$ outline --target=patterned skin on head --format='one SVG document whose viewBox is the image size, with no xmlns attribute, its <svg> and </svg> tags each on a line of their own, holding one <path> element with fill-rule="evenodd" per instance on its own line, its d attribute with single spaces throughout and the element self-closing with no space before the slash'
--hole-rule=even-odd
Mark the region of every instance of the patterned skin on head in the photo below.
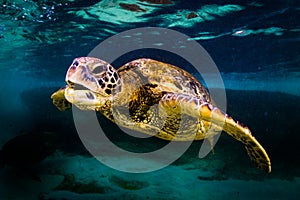
<svg viewBox="0 0 300 200">
<path fill-rule="evenodd" d="M 96 93 L 98 93 L 104 96 L 110 96 L 115 88 L 120 87 L 120 78 L 117 71 L 108 63 L 102 60 L 95 58 L 79 57 L 81 58 L 75 58 L 72 63 L 67 72 L 66 77 L 66 81 L 70 87 L 75 84 L 81 86 L 90 90 Z M 78 87 L 79 90 L 82 87 Z M 90 97 L 92 95 L 87 95 Z"/>
</svg>

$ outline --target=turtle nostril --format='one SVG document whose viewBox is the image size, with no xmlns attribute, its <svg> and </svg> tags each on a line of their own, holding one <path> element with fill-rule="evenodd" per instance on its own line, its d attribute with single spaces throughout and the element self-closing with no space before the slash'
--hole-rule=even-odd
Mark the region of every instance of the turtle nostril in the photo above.
<svg viewBox="0 0 300 200">
<path fill-rule="evenodd" d="M 75 70 L 76 68 L 73 64 L 70 68 L 71 70 Z"/>
<path fill-rule="evenodd" d="M 78 60 L 77 62 L 76 60 L 73 64 L 74 67 L 77 67 L 79 64 Z"/>
</svg>

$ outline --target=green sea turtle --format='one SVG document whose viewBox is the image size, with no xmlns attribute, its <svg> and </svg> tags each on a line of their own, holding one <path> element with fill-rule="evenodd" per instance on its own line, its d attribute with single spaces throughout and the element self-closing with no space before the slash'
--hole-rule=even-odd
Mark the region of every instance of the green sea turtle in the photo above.
<svg viewBox="0 0 300 200">
<path fill-rule="evenodd" d="M 98 111 L 112 121 L 124 127 L 155 136 L 162 139 L 178 141 L 199 140 L 206 138 L 212 138 L 218 131 L 223 130 L 231 136 L 244 144 L 248 154 L 255 165 L 259 168 L 269 172 L 271 171 L 271 165 L 269 157 L 264 149 L 252 135 L 249 129 L 218 109 L 206 90 L 197 79 L 187 72 L 173 65 L 146 58 L 137 59 L 128 63 L 116 70 L 108 63 L 97 58 L 87 57 L 81 57 L 75 59 L 69 68 L 66 75 L 66 86 L 53 93 L 51 97 L 55 106 L 61 111 L 71 108 L 72 103 L 81 110 L 93 110 Z"/>
</svg>

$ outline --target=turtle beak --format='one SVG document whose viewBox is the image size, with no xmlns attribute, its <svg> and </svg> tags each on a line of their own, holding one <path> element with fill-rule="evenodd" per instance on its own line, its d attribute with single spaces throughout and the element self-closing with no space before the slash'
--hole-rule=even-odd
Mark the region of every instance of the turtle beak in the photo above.
<svg viewBox="0 0 300 200">
<path fill-rule="evenodd" d="M 73 89 L 74 90 L 89 90 L 90 92 L 90 89 L 80 84 L 77 84 L 71 81 L 67 80 L 66 82 L 69 88 Z"/>
</svg>

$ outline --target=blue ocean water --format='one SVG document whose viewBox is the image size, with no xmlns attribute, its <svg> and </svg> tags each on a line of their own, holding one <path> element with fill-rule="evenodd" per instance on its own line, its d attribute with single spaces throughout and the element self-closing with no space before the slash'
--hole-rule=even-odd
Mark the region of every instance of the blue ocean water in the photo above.
<svg viewBox="0 0 300 200">
<path fill-rule="evenodd" d="M 295 0 L 283 1 L 252 0 L 238 1 L 221 1 L 137 0 L 123 1 L 119 0 L 2 0 L 0 7 L 0 56 L 1 60 L 0 73 L 1 82 L 0 115 L 0 146 L 4 147 L 12 139 L 25 134 L 45 135 L 44 139 L 37 138 L 21 139 L 10 145 L 16 152 L 24 150 L 22 154 L 9 155 L 15 162 L 14 166 L 5 165 L 1 170 L 0 189 L 0 199 L 173 199 L 298 199 L 300 186 L 299 128 L 300 72 L 299 17 L 300 3 Z M 167 28 L 184 34 L 204 47 L 217 66 L 225 85 L 227 100 L 227 112 L 248 126 L 269 154 L 272 164 L 272 172 L 268 174 L 257 169 L 252 165 L 242 145 L 223 133 L 214 149 L 206 158 L 199 159 L 197 155 L 202 142 L 194 142 L 185 154 L 170 166 L 155 172 L 140 174 L 133 174 L 117 171 L 100 163 L 88 153 L 78 137 L 70 111 L 59 112 L 52 103 L 50 97 L 53 92 L 65 85 L 65 73 L 74 58 L 88 55 L 93 48 L 108 38 L 124 31 L 144 27 L 154 27 Z M 150 151 L 164 146 L 167 142 L 154 138 L 144 140 L 127 137 L 113 124 L 99 115 L 100 121 L 107 130 L 110 139 L 120 147 L 137 152 Z M 194 74 L 194 68 L 185 60 L 173 54 L 152 49 L 142 50 L 125 54 L 113 63 L 116 68 L 135 58 L 149 57 L 176 65 Z"/>
</svg>

